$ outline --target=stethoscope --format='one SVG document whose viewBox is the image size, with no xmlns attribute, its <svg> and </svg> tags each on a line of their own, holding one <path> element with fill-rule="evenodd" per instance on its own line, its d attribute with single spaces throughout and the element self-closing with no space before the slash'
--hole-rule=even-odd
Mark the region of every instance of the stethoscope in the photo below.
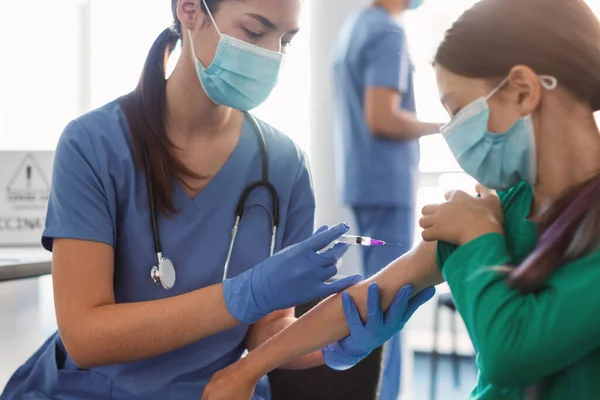
<svg viewBox="0 0 600 400">
<path fill-rule="evenodd" d="M 279 212 L 278 195 L 276 190 L 269 180 L 269 168 L 266 144 L 262 130 L 256 119 L 249 113 L 245 112 L 245 117 L 249 119 L 252 124 L 260 147 L 262 168 L 262 176 L 260 180 L 253 183 L 246 187 L 239 199 L 235 213 L 236 216 L 234 225 L 231 232 L 231 238 L 224 266 L 223 282 L 227 277 L 239 225 L 242 219 L 246 203 L 251 193 L 256 189 L 260 187 L 266 188 L 271 195 L 273 206 L 272 223 L 273 221 L 270 249 L 270 256 L 274 255 L 275 242 L 279 221 Z M 164 289 L 168 290 L 172 288 L 176 281 L 176 274 L 173 262 L 169 259 L 163 256 L 158 224 L 158 217 L 155 204 L 153 183 L 148 179 L 148 163 L 146 159 L 146 179 L 148 190 L 155 254 L 159 263 L 151 268 L 151 279 L 157 285 L 161 284 Z"/>
</svg>

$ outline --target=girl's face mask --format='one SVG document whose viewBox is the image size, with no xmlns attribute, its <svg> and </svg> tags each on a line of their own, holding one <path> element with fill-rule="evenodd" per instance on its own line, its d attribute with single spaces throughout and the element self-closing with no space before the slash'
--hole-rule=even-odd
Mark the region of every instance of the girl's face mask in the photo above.
<svg viewBox="0 0 600 400">
<path fill-rule="evenodd" d="M 530 115 L 520 119 L 504 133 L 497 134 L 488 131 L 488 124 L 490 115 L 488 101 L 508 82 L 508 77 L 486 96 L 476 100 L 457 113 L 448 124 L 442 128 L 441 132 L 454 156 L 463 170 L 483 185 L 489 188 L 499 190 L 505 190 L 522 181 L 535 185 L 537 178 L 537 164 L 535 139 L 533 123 Z M 558 84 L 556 78 L 549 76 L 540 76 L 540 80 L 545 90 L 554 90 Z"/>
</svg>

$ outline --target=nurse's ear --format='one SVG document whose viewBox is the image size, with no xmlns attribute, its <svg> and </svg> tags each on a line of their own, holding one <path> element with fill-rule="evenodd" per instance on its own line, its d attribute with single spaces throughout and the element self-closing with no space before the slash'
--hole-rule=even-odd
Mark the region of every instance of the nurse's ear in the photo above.
<svg viewBox="0 0 600 400">
<path fill-rule="evenodd" d="M 200 27 L 205 25 L 207 21 L 204 20 L 209 18 L 201 11 L 202 0 L 179 0 L 177 6 L 177 15 L 182 25 L 182 31 L 191 30 L 192 32 L 196 31 Z"/>
<path fill-rule="evenodd" d="M 522 117 L 532 114 L 538 107 L 540 103 L 543 90 L 543 87 L 539 77 L 532 69 L 526 66 L 519 65 L 512 68 L 509 74 L 508 84 L 510 93 L 515 99 L 519 108 Z"/>
</svg>

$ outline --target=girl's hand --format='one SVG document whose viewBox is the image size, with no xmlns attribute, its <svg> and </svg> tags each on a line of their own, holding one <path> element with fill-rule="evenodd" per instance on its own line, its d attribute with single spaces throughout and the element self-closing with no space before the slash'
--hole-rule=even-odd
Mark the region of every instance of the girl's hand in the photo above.
<svg viewBox="0 0 600 400">
<path fill-rule="evenodd" d="M 420 221 L 420 226 L 424 229 L 422 236 L 425 241 L 444 241 L 458 245 L 462 245 L 488 233 L 503 233 L 502 223 L 504 218 L 500 201 L 495 191 L 490 190 L 478 184 L 476 189 L 481 197 L 473 197 L 462 191 L 453 191 L 446 194 L 446 203 L 425 206 L 422 211 L 423 215 Z"/>
<path fill-rule="evenodd" d="M 255 378 L 254 375 L 244 370 L 243 365 L 243 359 L 214 374 L 205 389 L 201 400 L 250 400 L 254 392 L 259 379 Z"/>
<path fill-rule="evenodd" d="M 504 220 L 504 216 L 501 202 L 495 190 L 489 189 L 478 183 L 477 183 L 476 187 L 476 191 L 478 194 L 480 199 L 484 201 L 484 205 L 493 213 L 499 223 L 503 226 Z"/>
</svg>

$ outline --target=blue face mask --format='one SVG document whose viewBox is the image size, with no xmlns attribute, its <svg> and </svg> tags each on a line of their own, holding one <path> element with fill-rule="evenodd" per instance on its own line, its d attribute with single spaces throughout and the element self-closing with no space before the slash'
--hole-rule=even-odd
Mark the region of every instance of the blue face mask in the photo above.
<svg viewBox="0 0 600 400">
<path fill-rule="evenodd" d="M 413 10 L 418 8 L 422 6 L 425 0 L 410 0 L 409 4 L 407 8 L 409 10 Z"/>
<path fill-rule="evenodd" d="M 522 181 L 535 185 L 537 177 L 537 164 L 534 128 L 530 115 L 520 119 L 507 131 L 499 134 L 488 132 L 489 111 L 488 100 L 495 94 L 508 82 L 508 77 L 487 96 L 478 99 L 464 108 L 452 118 L 451 122 L 442 128 L 441 132 L 454 156 L 463 170 L 483 185 L 489 188 L 499 190 L 505 190 Z M 540 76 L 541 83 L 546 90 L 553 90 L 557 85 L 556 78 L 548 76 Z"/>
<path fill-rule="evenodd" d="M 204 67 L 194 54 L 194 47 L 191 32 L 188 31 L 193 58 L 199 80 L 205 92 L 215 103 L 243 111 L 254 109 L 266 100 L 276 85 L 286 56 L 282 53 L 268 50 L 221 33 L 205 1 L 203 0 L 204 4 L 214 26 L 220 36 L 219 41 L 214 59 L 210 66 Z"/>
</svg>

